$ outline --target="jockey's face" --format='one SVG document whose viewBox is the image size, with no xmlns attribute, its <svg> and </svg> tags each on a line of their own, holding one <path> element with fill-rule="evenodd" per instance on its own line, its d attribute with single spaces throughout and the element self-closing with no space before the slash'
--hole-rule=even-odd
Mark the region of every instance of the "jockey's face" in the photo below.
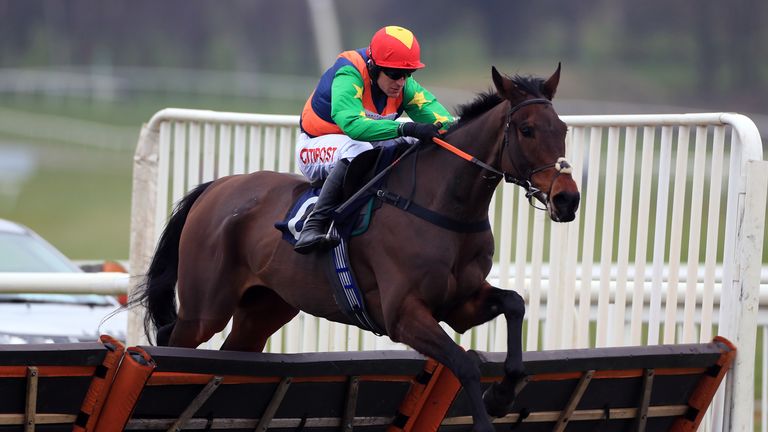
<svg viewBox="0 0 768 432">
<path fill-rule="evenodd" d="M 407 76 L 402 76 L 397 79 L 391 79 L 387 74 L 382 72 L 378 74 L 377 83 L 379 87 L 388 97 L 393 98 L 397 98 L 401 93 L 406 81 Z"/>
</svg>

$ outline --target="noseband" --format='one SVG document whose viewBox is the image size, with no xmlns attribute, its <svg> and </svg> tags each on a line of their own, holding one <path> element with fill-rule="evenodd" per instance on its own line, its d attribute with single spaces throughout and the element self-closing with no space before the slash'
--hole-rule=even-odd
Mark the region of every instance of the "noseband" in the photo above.
<svg viewBox="0 0 768 432">
<path fill-rule="evenodd" d="M 525 177 L 519 178 L 508 172 L 493 170 L 498 174 L 503 176 L 506 182 L 515 184 L 525 189 L 526 193 L 526 197 L 529 201 L 530 205 L 539 210 L 546 210 L 546 206 L 544 208 L 537 206 L 532 199 L 536 197 L 545 203 L 547 198 L 550 194 L 556 180 L 562 174 L 572 174 L 572 167 L 565 157 L 560 156 L 554 163 L 547 164 L 530 170 Z M 503 154 L 509 143 L 509 133 L 513 114 L 525 106 L 535 104 L 544 104 L 551 105 L 551 101 L 544 98 L 535 98 L 526 100 L 510 108 L 505 124 L 503 142 L 499 152 Z M 532 175 L 553 168 L 557 171 L 552 179 L 548 190 L 546 194 L 541 190 L 532 184 Z M 521 174 L 521 170 L 517 166 L 513 158 L 507 153 L 510 162 L 518 174 Z"/>
</svg>

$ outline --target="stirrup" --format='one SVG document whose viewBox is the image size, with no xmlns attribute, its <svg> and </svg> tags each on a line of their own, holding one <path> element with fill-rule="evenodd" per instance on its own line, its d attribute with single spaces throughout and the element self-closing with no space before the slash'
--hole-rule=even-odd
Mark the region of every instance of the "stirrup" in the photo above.
<svg viewBox="0 0 768 432">
<path fill-rule="evenodd" d="M 327 231 L 322 238 L 324 240 L 320 243 L 324 245 L 324 249 L 332 249 L 339 245 L 341 241 L 341 239 L 337 232 L 334 235 L 334 231 L 335 220 L 331 220 L 331 222 Z"/>
<path fill-rule="evenodd" d="M 317 251 L 321 251 L 335 248 L 341 241 L 340 236 L 332 234 L 333 224 L 333 220 L 329 228 L 325 234 L 316 234 L 309 242 L 300 245 L 297 243 L 294 247 L 294 251 L 301 254 L 308 254 Z"/>
<path fill-rule="evenodd" d="M 316 237 L 315 237 L 313 241 L 303 245 L 294 245 L 294 251 L 301 254 L 311 254 L 309 253 L 329 250 L 335 248 L 340 243 L 340 239 L 338 237 L 328 234 Z"/>
</svg>

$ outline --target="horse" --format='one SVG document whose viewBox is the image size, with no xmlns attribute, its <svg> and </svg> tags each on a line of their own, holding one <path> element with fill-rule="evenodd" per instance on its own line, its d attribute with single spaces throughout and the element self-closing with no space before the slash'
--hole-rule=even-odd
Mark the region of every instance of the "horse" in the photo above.
<svg viewBox="0 0 768 432">
<path fill-rule="evenodd" d="M 453 230 L 392 206 L 381 204 L 367 232 L 349 241 L 350 258 L 371 319 L 394 341 L 403 343 L 445 365 L 458 378 L 470 400 L 475 431 L 492 431 L 491 416 L 504 416 L 514 397 L 514 386 L 524 375 L 522 360 L 522 324 L 525 311 L 524 299 L 516 292 L 494 287 L 486 279 L 492 265 L 494 241 L 488 220 L 489 204 L 501 178 L 525 188 L 530 202 L 547 211 L 553 222 L 573 221 L 581 196 L 564 158 L 567 127 L 551 105 L 560 79 L 560 65 L 547 80 L 530 76 L 506 76 L 491 67 L 493 88 L 458 109 L 459 121 L 444 134 L 445 140 L 472 158 L 461 158 L 434 144 L 420 144 L 418 151 L 390 170 L 386 186 L 446 219 L 472 225 L 485 224 L 485 228 L 468 232 Z M 179 201 L 160 239 L 143 285 L 138 288 L 131 303 L 146 306 L 145 327 L 148 337 L 156 330 L 156 344 L 180 347 L 197 347 L 234 321 L 221 350 L 262 351 L 269 337 L 301 311 L 339 323 L 354 324 L 337 305 L 326 275 L 324 254 L 298 255 L 272 225 L 283 218 L 293 201 L 311 186 L 301 175 L 263 171 L 254 173 L 229 176 L 198 186 Z M 461 334 L 504 313 L 508 324 L 508 345 L 504 379 L 482 393 L 479 368 L 472 354 L 460 348 L 438 323 L 442 321 Z M 176 283 L 179 305 L 175 304 Z"/>
</svg>

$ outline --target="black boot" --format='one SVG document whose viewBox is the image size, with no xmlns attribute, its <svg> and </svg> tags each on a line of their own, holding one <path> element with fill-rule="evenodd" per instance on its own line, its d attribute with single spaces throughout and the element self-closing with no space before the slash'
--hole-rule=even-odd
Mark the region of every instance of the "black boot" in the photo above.
<svg viewBox="0 0 768 432">
<path fill-rule="evenodd" d="M 308 254 L 316 250 L 324 250 L 333 248 L 339 244 L 340 238 L 327 233 L 329 223 L 332 212 L 337 206 L 342 198 L 343 193 L 342 184 L 350 161 L 342 159 L 335 166 L 325 181 L 313 210 L 306 220 L 301 231 L 300 236 L 294 247 L 295 251 L 302 254 Z"/>
</svg>

